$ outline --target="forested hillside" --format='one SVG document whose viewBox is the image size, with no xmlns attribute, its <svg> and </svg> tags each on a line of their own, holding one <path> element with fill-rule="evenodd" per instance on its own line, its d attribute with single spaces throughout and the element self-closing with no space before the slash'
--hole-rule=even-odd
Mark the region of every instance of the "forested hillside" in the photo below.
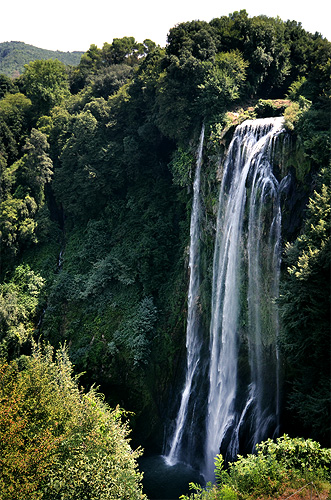
<svg viewBox="0 0 331 500">
<path fill-rule="evenodd" d="M 115 39 L 99 48 L 92 44 L 75 68 L 53 59 L 31 61 L 17 79 L 0 74 L 0 233 L 1 237 L 0 284 L 0 356 L 6 362 L 5 375 L 25 369 L 31 373 L 33 363 L 45 363 L 40 353 L 31 358 L 32 342 L 43 341 L 57 349 L 64 344 L 82 384 L 88 388 L 97 383 L 111 407 L 119 406 L 130 412 L 133 446 L 141 445 L 148 451 L 161 452 L 166 422 L 170 417 L 184 361 L 188 279 L 188 253 L 193 176 L 196 150 L 202 124 L 206 126 L 202 185 L 203 211 L 201 308 L 210 311 L 211 267 L 222 159 L 235 125 L 247 118 L 284 115 L 290 146 L 282 166 L 294 179 L 284 204 L 284 226 L 279 307 L 281 324 L 280 349 L 282 360 L 283 388 L 281 431 L 312 438 L 328 447 L 330 432 L 330 140 L 330 41 L 306 32 L 299 23 L 261 16 L 250 18 L 244 10 L 210 21 L 191 21 L 171 28 L 164 48 L 147 39 L 142 44 L 131 37 Z M 62 416 L 64 430 L 74 441 L 74 424 Z M 61 440 L 64 435 L 51 428 L 47 431 Z M 56 477 L 67 478 L 63 464 Z M 5 383 L 10 393 L 12 382 Z"/>
<path fill-rule="evenodd" d="M 12 41 L 10 42 L 4 42 L 0 43 L 0 74 L 4 74 L 12 78 L 15 78 L 22 74 L 24 70 L 24 65 L 36 60 L 57 59 L 65 64 L 74 66 L 78 65 L 83 52 L 69 52 L 53 51 L 40 48 L 26 44 L 23 42 Z"/>
</svg>

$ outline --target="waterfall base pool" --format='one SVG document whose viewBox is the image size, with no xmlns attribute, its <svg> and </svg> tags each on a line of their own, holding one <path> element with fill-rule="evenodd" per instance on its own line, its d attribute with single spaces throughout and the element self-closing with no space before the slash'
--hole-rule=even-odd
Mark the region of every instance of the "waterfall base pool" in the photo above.
<svg viewBox="0 0 331 500">
<path fill-rule="evenodd" d="M 180 495 L 189 493 L 189 482 L 204 484 L 204 480 L 199 472 L 182 463 L 178 463 L 172 466 L 167 465 L 163 456 L 159 455 L 144 457 L 139 460 L 140 469 L 144 474 L 143 484 L 144 492 L 147 496 L 149 500 L 178 500 Z"/>
</svg>

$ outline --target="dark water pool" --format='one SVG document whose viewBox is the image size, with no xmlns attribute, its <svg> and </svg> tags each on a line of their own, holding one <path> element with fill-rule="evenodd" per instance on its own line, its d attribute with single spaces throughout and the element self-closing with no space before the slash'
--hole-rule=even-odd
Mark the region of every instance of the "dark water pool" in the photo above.
<svg viewBox="0 0 331 500">
<path fill-rule="evenodd" d="M 171 466 L 167 465 L 163 456 L 156 455 L 154 456 L 144 457 L 139 460 L 140 470 L 144 472 L 144 478 L 143 483 L 144 491 L 150 500 L 178 500 L 179 496 L 189 492 L 189 482 L 204 484 L 203 478 L 198 472 L 186 465 L 181 463 Z"/>
</svg>

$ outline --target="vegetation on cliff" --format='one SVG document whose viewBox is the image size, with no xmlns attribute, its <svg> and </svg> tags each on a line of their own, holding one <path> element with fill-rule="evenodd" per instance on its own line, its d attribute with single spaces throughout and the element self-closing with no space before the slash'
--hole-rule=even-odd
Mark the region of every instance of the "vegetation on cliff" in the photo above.
<svg viewBox="0 0 331 500">
<path fill-rule="evenodd" d="M 202 242 L 204 275 L 202 304 L 206 309 L 213 241 L 218 185 L 217 166 L 234 119 L 283 113 L 293 146 L 285 164 L 295 182 L 286 202 L 295 208 L 296 219 L 286 223 L 284 267 L 282 275 L 282 343 L 285 370 L 284 431 L 291 430 L 290 422 L 296 418 L 295 431 L 327 443 L 329 359 L 328 327 L 329 317 L 329 211 L 329 79 L 331 44 L 319 35 L 306 33 L 298 23 L 261 16 L 250 18 L 244 10 L 214 20 L 185 22 L 171 29 L 165 49 L 148 40 L 138 44 L 132 36 L 116 39 L 100 48 L 92 45 L 74 69 L 55 60 L 37 60 L 27 65 L 23 74 L 14 80 L 0 74 L 0 294 L 1 356 L 8 363 L 31 354 L 31 340 L 45 339 L 56 348 L 67 342 L 69 356 L 86 387 L 97 382 L 112 407 L 120 406 L 135 413 L 131 418 L 134 442 L 157 450 L 162 444 L 164 419 L 169 405 L 169 395 L 184 351 L 187 290 L 187 250 L 195 149 L 202 122 L 206 121 L 206 149 L 202 182 L 205 229 Z M 308 417 L 313 410 L 314 423 Z"/>
</svg>

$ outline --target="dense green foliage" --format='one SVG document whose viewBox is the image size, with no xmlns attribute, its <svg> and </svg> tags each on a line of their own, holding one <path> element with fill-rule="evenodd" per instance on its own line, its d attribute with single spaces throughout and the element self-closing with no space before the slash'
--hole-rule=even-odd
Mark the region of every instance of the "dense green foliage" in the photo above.
<svg viewBox="0 0 331 500">
<path fill-rule="evenodd" d="M 62 100 L 69 97 L 66 66 L 58 60 L 37 60 L 27 65 L 24 73 L 19 80 L 19 86 L 22 91 L 31 101 L 33 106 L 32 111 L 33 118 L 37 119 L 39 114 L 48 114 L 53 107 L 61 103 Z"/>
<path fill-rule="evenodd" d="M 68 52 L 54 51 L 38 48 L 37 47 L 20 42 L 13 41 L 11 42 L 6 42 L 0 43 L 0 73 L 8 76 L 9 77 L 17 77 L 24 72 L 24 66 L 32 61 L 41 60 L 56 59 L 67 65 L 77 66 L 83 53 L 84 52 Z"/>
<path fill-rule="evenodd" d="M 217 486 L 209 484 L 204 489 L 193 483 L 190 488 L 197 491 L 189 496 L 182 496 L 181 500 L 249 500 L 265 498 L 278 498 L 284 491 L 288 491 L 289 497 L 292 490 L 298 490 L 313 482 L 315 487 L 330 491 L 331 449 L 321 448 L 320 444 L 310 439 L 306 440 L 299 438 L 291 439 L 285 434 L 275 442 L 270 439 L 257 445 L 257 453 L 246 457 L 241 456 L 225 470 L 223 457 L 220 455 L 216 457 L 215 466 L 215 471 Z"/>
<path fill-rule="evenodd" d="M 302 234 L 291 244 L 286 246 L 285 261 L 288 273 L 283 280 L 281 298 L 284 326 L 282 340 L 288 366 L 287 381 L 289 385 L 289 405 L 297 420 L 303 423 L 307 434 L 327 441 L 329 437 L 331 417 L 330 412 L 331 405 L 328 372 L 330 365 L 330 290 L 331 236 L 331 193 L 330 170 L 323 169 L 318 177 L 316 189 L 309 201 L 306 214 L 305 224 Z"/>
<path fill-rule="evenodd" d="M 141 476 L 137 471 L 137 459 L 140 454 L 139 450 L 133 451 L 129 445 L 127 425 L 122 422 L 123 411 L 118 408 L 112 410 L 104 402 L 102 397 L 93 389 L 83 393 L 72 373 L 72 367 L 65 348 L 61 348 L 54 354 L 50 346 L 43 347 L 35 346 L 31 356 L 23 356 L 8 364 L 1 361 L 0 372 L 0 465 L 1 470 L 0 487 L 0 495 L 3 500 L 74 499 L 104 500 L 109 499 L 144 499 L 140 483 Z"/>
<path fill-rule="evenodd" d="M 34 329 L 36 314 L 39 308 L 41 294 L 45 284 L 45 280 L 38 274 L 32 271 L 28 265 L 21 265 L 16 267 L 15 271 L 10 281 L 0 285 L 0 316 L 2 336 L 1 349 L 1 355 L 10 353 L 10 357 L 14 357 L 18 355 L 18 345 L 22 345 L 32 338 Z"/>
<path fill-rule="evenodd" d="M 33 60 L 16 80 L 0 76 L 0 279 L 1 354 L 9 361 L 29 352 L 31 339 L 42 337 L 56 347 L 67 340 L 70 357 L 85 384 L 99 383 L 112 407 L 118 404 L 133 412 L 134 439 L 143 445 L 160 446 L 171 383 L 179 372 L 184 348 L 187 290 L 187 251 L 193 175 L 197 142 L 203 120 L 206 126 L 206 142 L 202 186 L 204 205 L 201 264 L 204 268 L 201 302 L 207 311 L 218 186 L 217 167 L 231 130 L 231 115 L 237 123 L 242 117 L 280 114 L 287 105 L 285 116 L 293 147 L 284 168 L 294 176 L 297 188 L 294 198 L 298 205 L 297 219 L 283 239 L 288 240 L 286 256 L 291 273 L 283 272 L 282 341 L 286 367 L 286 391 L 284 405 L 288 409 L 286 426 L 295 413 L 300 431 L 309 433 L 308 416 L 314 410 L 314 438 L 325 440 L 328 421 L 326 394 L 329 375 L 327 356 L 327 259 L 328 203 L 330 64 L 331 44 L 320 36 L 305 32 L 300 24 L 262 16 L 250 18 L 244 10 L 209 22 L 194 21 L 177 25 L 169 31 L 168 44 L 164 49 L 147 39 L 141 44 L 132 37 L 116 39 L 100 48 L 92 44 L 77 66 L 69 68 L 57 60 Z M 303 210 L 310 195 L 306 222 L 303 226 Z M 311 388 L 317 388 L 316 397 L 311 395 Z"/>
</svg>

